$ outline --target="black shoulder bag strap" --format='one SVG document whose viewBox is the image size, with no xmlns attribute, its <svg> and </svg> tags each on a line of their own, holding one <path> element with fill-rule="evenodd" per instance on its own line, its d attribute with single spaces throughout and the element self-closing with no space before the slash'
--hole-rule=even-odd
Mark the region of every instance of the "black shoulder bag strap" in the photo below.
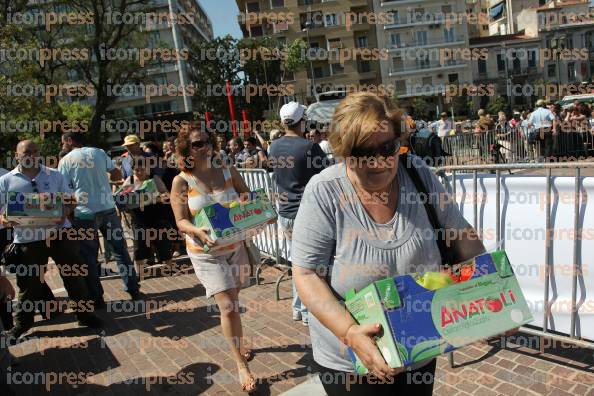
<svg viewBox="0 0 594 396">
<path fill-rule="evenodd" d="M 400 161 L 404 161 L 407 173 L 415 186 L 419 197 L 423 203 L 429 220 L 435 232 L 436 242 L 441 256 L 442 266 L 447 267 L 451 266 L 453 263 L 451 251 L 447 246 L 445 240 L 445 230 L 440 224 L 435 207 L 430 201 L 429 197 L 430 197 L 416 168 L 413 164 L 414 160 L 406 154 L 400 156 Z"/>
</svg>

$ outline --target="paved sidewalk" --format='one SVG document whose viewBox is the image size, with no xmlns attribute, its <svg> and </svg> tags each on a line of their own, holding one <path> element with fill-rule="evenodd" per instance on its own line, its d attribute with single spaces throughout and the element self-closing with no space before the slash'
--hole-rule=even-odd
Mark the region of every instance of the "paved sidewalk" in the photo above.
<svg viewBox="0 0 594 396">
<path fill-rule="evenodd" d="M 149 278 L 142 283 L 145 301 L 131 303 L 118 278 L 104 280 L 109 309 L 98 313 L 107 322 L 104 331 L 96 332 L 77 327 L 74 315 L 67 313 L 49 322 L 40 321 L 27 335 L 32 338 L 10 350 L 19 360 L 9 376 L 19 395 L 38 395 L 48 393 L 58 395 L 149 395 L 198 395 L 241 394 L 236 378 L 235 368 L 220 330 L 216 304 L 204 297 L 204 290 L 193 273 L 189 271 L 175 276 Z M 436 395 L 594 395 L 594 359 L 592 351 L 578 349 L 548 348 L 545 355 L 538 354 L 536 339 L 521 339 L 526 346 L 501 349 L 499 340 L 474 345 L 455 352 L 455 368 L 450 369 L 446 357 L 438 359 Z M 241 295 L 241 302 L 245 312 L 242 316 L 246 335 L 256 353 L 250 367 L 260 379 L 259 395 L 280 394 L 316 396 L 323 393 L 312 372 L 312 359 L 307 328 L 291 320 L 290 299 L 290 282 L 284 282 L 281 288 L 281 301 L 274 301 L 274 281 L 278 271 L 266 268 L 263 275 L 264 284 L 247 288 Z M 53 275 L 49 281 L 51 288 L 58 291 L 63 285 Z"/>
</svg>

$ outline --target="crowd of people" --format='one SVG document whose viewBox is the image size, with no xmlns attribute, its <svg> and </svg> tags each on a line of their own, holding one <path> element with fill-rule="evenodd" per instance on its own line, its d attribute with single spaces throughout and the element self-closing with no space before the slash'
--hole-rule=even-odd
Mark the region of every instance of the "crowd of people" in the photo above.
<svg viewBox="0 0 594 396">
<path fill-rule="evenodd" d="M 478 119 L 454 122 L 445 111 L 441 113 L 439 120 L 429 123 L 422 120 L 410 120 L 411 128 L 417 135 L 425 138 L 431 135 L 439 137 L 440 142 L 435 148 L 413 147 L 419 154 L 436 159 L 450 156 L 456 160 L 468 162 L 476 160 L 490 162 L 541 162 L 553 160 L 557 156 L 575 157 L 592 155 L 594 151 L 594 112 L 592 104 L 576 100 L 571 106 L 562 106 L 558 103 L 541 99 L 537 101 L 534 110 L 515 110 L 509 114 L 501 110 L 493 116 L 483 109 L 477 110 Z"/>
<path fill-rule="evenodd" d="M 3 264 L 15 272 L 18 291 L 14 325 L 5 323 L 5 338 L 17 343 L 31 329 L 37 311 L 48 321 L 65 309 L 58 304 L 44 278 L 49 256 L 56 263 L 71 301 L 70 306 L 81 325 L 99 329 L 104 323 L 95 313 L 110 303 L 104 297 L 99 256 L 101 240 L 116 262 L 123 287 L 132 299 L 142 299 L 141 286 L 147 265 L 156 261 L 168 267 L 175 256 L 186 254 L 208 298 L 213 297 L 220 313 L 221 329 L 236 365 L 241 389 L 249 393 L 257 387 L 257 375 L 252 373 L 248 363 L 255 354 L 244 341 L 238 297 L 250 274 L 250 255 L 245 241 L 219 246 L 205 228 L 195 226 L 193 219 L 207 204 L 249 200 L 250 192 L 238 168 L 263 168 L 273 173 L 277 192 L 278 227 L 290 245 L 293 274 L 292 318 L 309 327 L 316 367 L 327 395 L 358 394 L 391 394 L 414 385 L 409 392 L 432 394 L 435 359 L 418 362 L 406 372 L 388 367 L 374 343 L 374 337 L 383 330 L 377 326 L 359 326 L 343 307 L 346 290 L 363 288 L 372 281 L 398 274 L 438 270 L 440 265 L 464 261 L 485 251 L 481 241 L 444 190 L 438 179 L 426 166 L 407 154 L 407 145 L 411 122 L 384 97 L 364 92 L 348 95 L 335 110 L 329 130 L 310 125 L 303 105 L 292 101 L 279 109 L 283 130 L 271 130 L 268 141 L 260 130 L 245 139 L 210 132 L 192 124 L 185 125 L 173 139 L 143 142 L 135 135 L 126 135 L 123 144 L 127 151 L 119 158 L 111 158 L 101 149 L 85 145 L 82 134 L 64 133 L 58 169 L 43 166 L 37 145 L 31 140 L 21 141 L 16 148 L 17 166 L 0 177 L 0 196 L 5 206 L 9 192 L 63 194 L 65 215 L 53 225 L 25 226 L 12 222 L 3 210 L 0 220 L 4 249 Z M 126 192 L 142 191 L 149 184 L 155 187 L 142 195 L 145 205 L 135 206 L 117 199 Z M 541 108 L 526 119 L 537 128 L 544 128 L 555 120 Z M 370 372 L 365 377 L 355 374 L 346 346 L 353 350 Z M 423 199 L 405 199 L 410 191 L 434 197 L 435 219 L 429 216 Z M 444 234 L 461 236 L 447 241 L 450 253 L 447 259 L 439 248 L 437 228 L 444 228 Z M 16 293 L 4 275 L 0 277 L 0 298 L 10 301 Z M 130 255 L 121 219 L 129 220 L 134 244 Z M 411 384 L 411 372 L 432 380 Z M 448 130 L 447 113 L 439 129 Z"/>
</svg>

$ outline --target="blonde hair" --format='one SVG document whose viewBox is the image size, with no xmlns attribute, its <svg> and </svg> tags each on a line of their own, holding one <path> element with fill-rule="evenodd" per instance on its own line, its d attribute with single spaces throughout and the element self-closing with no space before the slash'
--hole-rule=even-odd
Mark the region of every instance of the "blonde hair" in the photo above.
<svg viewBox="0 0 594 396">
<path fill-rule="evenodd" d="M 406 125 L 404 115 L 392 105 L 388 98 L 371 92 L 358 92 L 348 95 L 338 106 L 333 115 L 328 140 L 336 156 L 344 158 L 349 157 L 354 147 L 362 146 L 374 133 L 378 124 L 383 121 L 391 122 L 397 139 L 406 132 Z"/>
</svg>

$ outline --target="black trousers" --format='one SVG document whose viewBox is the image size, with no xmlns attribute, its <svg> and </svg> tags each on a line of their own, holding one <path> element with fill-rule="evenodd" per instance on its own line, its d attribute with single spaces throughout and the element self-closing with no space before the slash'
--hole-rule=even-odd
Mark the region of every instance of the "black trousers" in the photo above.
<svg viewBox="0 0 594 396">
<path fill-rule="evenodd" d="M 544 134 L 544 139 L 539 140 L 541 155 L 544 156 L 545 161 L 549 161 L 552 159 L 554 152 L 553 147 L 554 149 L 554 142 L 552 133 L 549 132 Z"/>
<path fill-rule="evenodd" d="M 51 291 L 45 282 L 44 275 L 49 256 L 53 259 L 60 272 L 66 290 L 74 305 L 70 305 L 79 318 L 87 315 L 94 310 L 85 280 L 88 270 L 80 258 L 78 241 L 65 239 L 52 240 L 48 247 L 45 241 L 41 241 L 18 244 L 18 255 L 19 261 L 16 265 L 16 273 L 17 285 L 19 290 L 16 317 L 16 324 L 27 328 L 33 324 L 36 309 L 44 310 L 48 309 L 47 302 L 52 299 Z"/>
<path fill-rule="evenodd" d="M 352 373 L 348 373 L 327 368 L 316 364 L 319 374 L 321 382 L 328 396 L 352 395 L 356 396 L 379 395 L 399 395 L 432 396 L 435 376 L 436 362 L 434 358 L 430 363 L 416 370 L 404 371 L 391 379 L 383 381 L 373 376 L 366 375 L 362 376 Z"/>
</svg>

